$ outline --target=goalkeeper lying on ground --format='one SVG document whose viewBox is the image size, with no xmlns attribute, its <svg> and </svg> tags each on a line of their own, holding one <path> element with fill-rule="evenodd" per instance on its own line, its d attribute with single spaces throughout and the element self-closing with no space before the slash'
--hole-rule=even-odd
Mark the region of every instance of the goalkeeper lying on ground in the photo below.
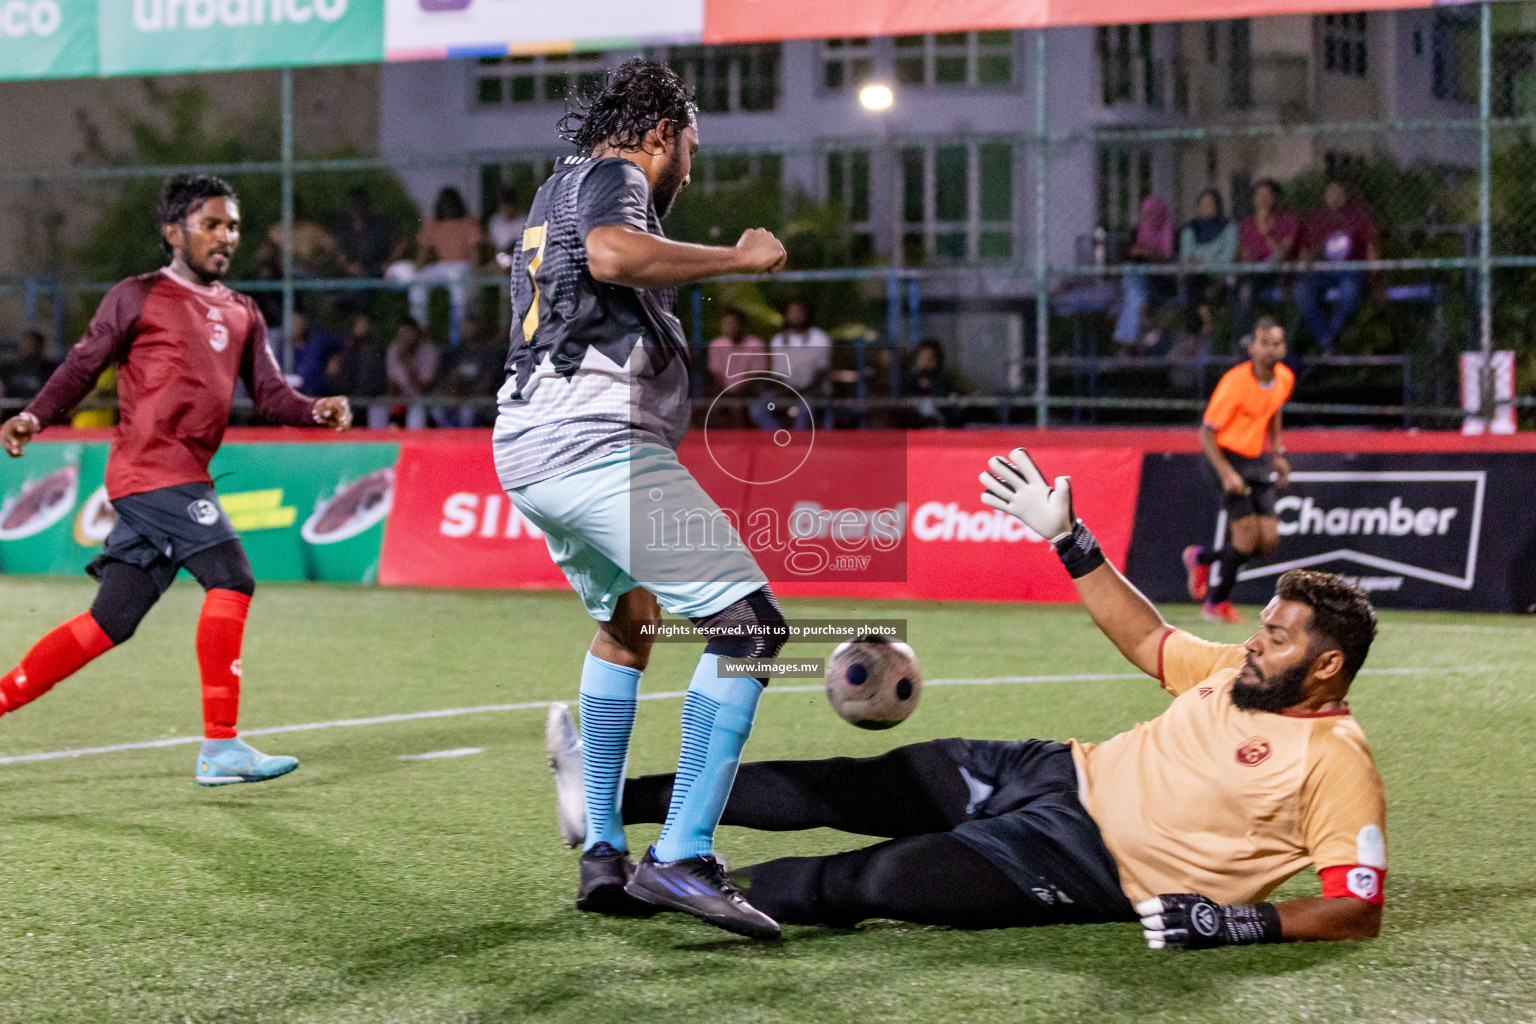
<svg viewBox="0 0 1536 1024">
<path fill-rule="evenodd" d="M 1152 948 L 1193 948 L 1265 942 L 1370 938 L 1379 933 L 1385 869 L 1384 794 L 1363 734 L 1343 701 L 1375 635 L 1375 615 L 1364 592 L 1331 574 L 1292 570 L 1281 577 L 1255 636 L 1242 646 L 1213 644 L 1168 626 L 1150 603 L 1105 560 L 1088 529 L 1073 516 L 1067 477 L 1050 487 L 1022 449 L 991 463 L 983 498 L 1052 540 L 1092 619 L 1126 657 L 1175 696 L 1167 712 L 1104 742 L 938 740 L 901 747 L 879 757 L 742 764 L 722 823 L 775 831 L 829 827 L 888 840 L 834 856 L 778 859 L 739 871 L 753 904 L 782 923 L 848 926 L 868 917 L 975 928 L 1141 920 Z M 551 710 L 550 740 L 564 820 L 582 820 L 579 744 L 564 707 Z M 672 775 L 629 779 L 622 798 L 625 822 L 661 822 L 669 809 Z M 1268 893 L 1310 863 L 1321 876 L 1323 897 L 1264 903 Z"/>
</svg>

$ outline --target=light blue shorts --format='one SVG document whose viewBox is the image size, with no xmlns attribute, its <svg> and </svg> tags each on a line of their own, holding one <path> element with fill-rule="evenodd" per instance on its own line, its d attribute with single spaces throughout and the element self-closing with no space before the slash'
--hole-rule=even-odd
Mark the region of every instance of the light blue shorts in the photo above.
<svg viewBox="0 0 1536 1024">
<path fill-rule="evenodd" d="M 551 554 L 595 620 L 610 621 L 619 597 L 638 586 L 651 592 L 666 612 L 689 618 L 711 616 L 766 585 L 766 578 L 728 519 L 672 452 L 661 445 L 641 444 L 619 450 L 551 478 L 508 491 L 517 509 L 544 533 Z"/>
</svg>

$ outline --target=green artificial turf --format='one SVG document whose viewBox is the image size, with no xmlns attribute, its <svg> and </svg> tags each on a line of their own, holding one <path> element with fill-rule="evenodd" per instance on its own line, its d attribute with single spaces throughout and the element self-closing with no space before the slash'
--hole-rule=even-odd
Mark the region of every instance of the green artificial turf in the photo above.
<svg viewBox="0 0 1536 1024">
<path fill-rule="evenodd" d="M 1383 937 L 1372 942 L 1173 953 L 1147 951 L 1134 925 L 963 933 L 875 921 L 853 932 L 789 927 L 783 942 L 757 945 L 672 914 L 644 922 L 595 919 L 572 909 L 576 857 L 559 846 L 542 746 L 543 710 L 525 709 L 258 737 L 257 746 L 303 759 L 298 773 L 270 784 L 203 790 L 192 784 L 194 744 L 0 766 L 0 1022 L 565 1022 L 1188 1021 L 1536 1021 L 1536 690 L 1530 670 L 1534 624 L 1518 618 L 1389 613 L 1367 669 L 1414 669 L 1360 677 L 1351 698 L 1387 782 L 1391 866 Z M 250 728 L 549 699 L 572 699 L 590 626 L 573 596 L 266 586 L 256 599 L 246 638 L 242 726 Z M 1168 699 L 1150 679 L 932 686 L 912 719 L 895 732 L 866 733 L 839 722 L 818 693 L 769 693 L 746 755 L 750 758 L 861 755 L 936 736 L 1103 738 L 1163 709 Z M 130 642 L 0 725 L 0 756 L 197 735 L 201 723 L 192 639 L 200 593 L 181 582 Z M 929 679 L 1130 671 L 1076 607 L 785 601 L 790 616 L 904 616 Z M 0 578 L 0 662 L 10 666 L 40 633 L 89 605 L 89 581 Z M 781 854 L 833 851 L 866 841 L 837 833 L 763 834 L 723 828 L 720 849 L 734 865 Z M 630 771 L 670 771 L 677 752 L 679 700 L 642 703 Z M 697 647 L 661 645 L 644 682 L 650 692 L 684 689 Z M 1214 639 L 1241 639 L 1241 627 L 1208 627 L 1178 606 L 1169 618 Z M 454 759 L 403 761 L 398 756 L 467 746 L 485 752 Z M 1279 895 L 1313 894 L 1317 882 L 1306 874 Z M 653 826 L 631 829 L 634 846 L 654 838 Z"/>
</svg>

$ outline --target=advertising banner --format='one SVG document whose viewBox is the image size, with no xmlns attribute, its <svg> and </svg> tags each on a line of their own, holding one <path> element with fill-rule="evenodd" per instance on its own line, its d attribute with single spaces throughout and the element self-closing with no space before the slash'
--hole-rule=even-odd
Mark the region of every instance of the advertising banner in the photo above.
<svg viewBox="0 0 1536 1024">
<path fill-rule="evenodd" d="M 97 38 L 97 0 L 0 0 L 0 80 L 94 76 L 98 69 Z"/>
<path fill-rule="evenodd" d="M 1528 499 L 1536 485 L 1536 454 L 1293 454 L 1291 484 L 1276 502 L 1281 544 L 1275 553 L 1240 570 L 1233 600 L 1262 605 L 1272 594 L 1276 576 L 1290 568 L 1314 568 L 1341 573 L 1358 581 L 1381 607 L 1529 612 L 1536 604 L 1536 508 Z M 1188 601 L 1180 552 L 1189 543 L 1222 544 L 1227 523 L 1202 455 L 1147 455 L 1127 575 L 1154 601 Z"/>
<path fill-rule="evenodd" d="M 906 449 L 903 491 L 891 502 L 874 475 L 838 461 L 860 450 L 852 446 L 827 461 L 829 471 L 774 484 L 769 498 L 757 495 L 753 508 L 777 510 L 790 543 L 777 552 L 750 529 L 741 532 L 778 592 L 788 595 L 914 599 L 1072 601 L 1076 593 L 1050 547 L 1017 521 L 980 503 L 979 475 L 998 446 L 947 444 Z M 398 492 L 384 541 L 379 582 L 406 585 L 505 588 L 566 587 L 563 575 L 551 561 L 542 535 L 513 507 L 500 488 L 486 442 L 465 440 L 403 443 L 397 470 Z M 1073 474 L 1076 508 L 1091 523 L 1110 560 L 1122 565 L 1130 546 L 1141 453 L 1122 449 L 1031 449 L 1051 475 Z M 700 436 L 685 443 L 680 456 L 722 508 L 743 508 L 745 485 L 731 483 L 715 465 L 737 466 L 729 441 L 717 441 L 711 454 Z M 882 550 L 868 540 L 885 531 L 884 509 L 893 511 L 890 534 L 896 542 Z M 797 574 L 786 563 L 796 555 L 811 558 L 815 571 Z M 900 552 L 900 563 L 881 562 L 887 552 Z"/>
<path fill-rule="evenodd" d="M 385 52 L 388 60 L 434 59 L 559 51 L 632 48 L 642 43 L 691 42 L 699 39 L 703 30 L 703 0 L 653 0 L 647 3 L 627 3 L 620 0 L 588 0 L 580 4 L 537 3 L 530 0 L 385 0 Z"/>
<path fill-rule="evenodd" d="M 1243 18 L 1270 15 L 1369 11 L 1433 6 L 1436 0 L 1145 0 L 1132 4 L 1110 0 L 946 0 L 945 4 L 918 0 L 704 0 L 704 43 L 718 44 L 783 39 L 853 37 L 1060 26 Z"/>
<path fill-rule="evenodd" d="M 101 4 L 99 13 L 100 71 L 103 76 L 286 66 L 311 66 L 382 61 L 384 18 L 381 0 L 110 0 Z"/>
<path fill-rule="evenodd" d="M 108 446 L 102 443 L 36 444 L 29 448 L 23 460 L 0 459 L 0 573 L 80 573 L 98 552 L 106 535 L 99 521 L 99 504 L 90 500 L 101 489 Z"/>
<path fill-rule="evenodd" d="M 258 579 L 372 582 L 377 577 L 383 526 L 393 500 L 396 444 L 226 444 L 210 466 L 220 501 L 242 539 Z M 0 460 L 0 573 L 80 573 L 98 553 L 116 521 L 103 484 L 108 445 L 104 443 L 43 442 L 30 445 L 23 460 Z"/>
</svg>

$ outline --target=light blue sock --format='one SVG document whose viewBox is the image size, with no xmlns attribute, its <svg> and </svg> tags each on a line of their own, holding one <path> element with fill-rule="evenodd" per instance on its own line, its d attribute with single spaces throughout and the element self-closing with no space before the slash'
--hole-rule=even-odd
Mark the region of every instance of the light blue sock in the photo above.
<svg viewBox="0 0 1536 1024">
<path fill-rule="evenodd" d="M 589 850 L 599 842 L 606 842 L 616 850 L 628 850 L 620 810 L 627 754 L 636 713 L 641 671 L 600 660 L 589 652 L 585 659 L 580 686 L 580 730 L 583 743 L 583 770 L 588 822 L 583 851 Z"/>
<path fill-rule="evenodd" d="M 682 716 L 682 741 L 679 763 L 666 823 L 654 849 L 658 860 L 668 862 L 712 853 L 713 836 L 737 773 L 741 753 L 752 726 L 763 685 L 751 678 L 718 678 L 718 655 L 704 654 L 700 660 L 686 696 Z"/>
</svg>

